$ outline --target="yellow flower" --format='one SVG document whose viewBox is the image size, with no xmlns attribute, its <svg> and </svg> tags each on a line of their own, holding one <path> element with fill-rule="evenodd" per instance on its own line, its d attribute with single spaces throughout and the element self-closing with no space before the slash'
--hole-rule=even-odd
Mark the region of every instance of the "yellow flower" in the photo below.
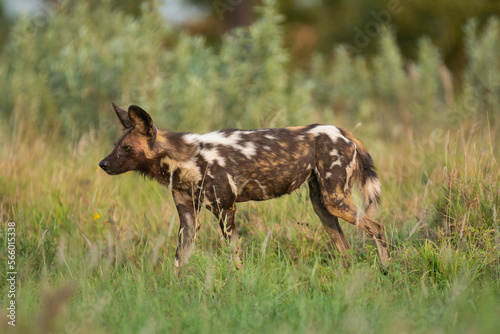
<svg viewBox="0 0 500 334">
<path fill-rule="evenodd" d="M 101 216 L 99 212 L 95 214 L 93 218 L 95 219 L 93 220 L 97 220 L 101 218 Z"/>
</svg>

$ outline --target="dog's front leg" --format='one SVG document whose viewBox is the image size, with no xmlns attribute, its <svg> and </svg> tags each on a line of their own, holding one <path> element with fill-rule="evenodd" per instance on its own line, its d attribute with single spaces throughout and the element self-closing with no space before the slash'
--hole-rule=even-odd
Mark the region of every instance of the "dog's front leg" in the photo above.
<svg viewBox="0 0 500 334">
<path fill-rule="evenodd" d="M 240 257 L 241 250 L 238 243 L 238 237 L 235 226 L 235 214 L 236 208 L 234 204 L 229 208 L 220 210 L 212 210 L 212 211 L 219 221 L 220 226 L 224 237 L 230 245 L 234 258 L 234 263 L 238 270 L 242 268 L 242 261 Z"/>
<path fill-rule="evenodd" d="M 197 220 L 198 216 L 191 193 L 184 191 L 179 191 L 173 190 L 173 196 L 180 220 L 180 224 L 178 238 L 178 244 L 175 256 L 175 261 L 174 263 L 176 276 L 180 274 L 180 270 L 183 265 L 188 262 L 190 256 L 194 250 L 194 240 L 196 232 Z"/>
</svg>

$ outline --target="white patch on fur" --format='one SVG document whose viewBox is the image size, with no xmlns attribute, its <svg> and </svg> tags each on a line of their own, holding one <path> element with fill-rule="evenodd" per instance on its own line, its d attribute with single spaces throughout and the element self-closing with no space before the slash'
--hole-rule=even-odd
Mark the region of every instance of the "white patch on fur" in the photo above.
<svg viewBox="0 0 500 334">
<path fill-rule="evenodd" d="M 262 185 L 258 180 L 254 179 L 249 179 L 251 180 L 247 180 L 241 183 L 238 188 L 238 195 L 239 195 L 244 191 L 247 184 L 251 182 L 255 182 L 260 188 L 262 192 L 262 198 L 263 200 L 268 199 L 270 198 L 267 193 L 266 189 L 267 187 Z"/>
<path fill-rule="evenodd" d="M 190 134 L 187 134 L 182 137 L 185 143 L 190 144 L 194 144 L 199 142 L 200 140 L 200 135 L 198 134 L 192 133 L 188 133 Z"/>
<path fill-rule="evenodd" d="M 360 219 L 361 219 L 363 214 L 361 210 L 359 210 L 359 207 L 356 214 L 356 221 L 355 226 L 358 226 L 359 224 Z"/>
<path fill-rule="evenodd" d="M 236 195 L 238 194 L 238 188 L 233 178 L 230 174 L 227 174 L 228 181 L 231 188 L 233 194 Z"/>
<path fill-rule="evenodd" d="M 267 151 L 270 151 L 272 149 L 268 146 L 263 146 L 263 149 Z"/>
<path fill-rule="evenodd" d="M 229 146 L 236 145 L 241 139 L 241 131 L 237 131 L 226 133 L 219 131 L 215 131 L 207 134 L 199 135 L 200 142 L 208 144 L 219 145 L 225 145 Z"/>
<path fill-rule="evenodd" d="M 242 145 L 238 145 L 240 148 L 242 154 L 244 154 L 247 159 L 251 159 L 256 153 L 257 150 L 256 147 L 255 143 L 251 142 L 247 142 L 246 144 Z M 233 147 L 235 147 L 234 144 Z"/>
<path fill-rule="evenodd" d="M 355 147 L 352 160 L 348 166 L 346 168 L 346 182 L 344 188 L 344 192 L 347 192 L 349 189 L 349 182 L 352 175 L 355 167 L 357 154 L 356 145 L 353 143 Z"/>
<path fill-rule="evenodd" d="M 274 140 L 277 138 L 271 135 L 264 135 L 265 138 L 270 140 Z"/>
<path fill-rule="evenodd" d="M 189 228 L 193 228 L 194 227 L 194 223 L 192 217 L 190 213 L 185 213 L 185 219 L 186 223 Z"/>
<path fill-rule="evenodd" d="M 174 160 L 167 157 L 162 159 L 162 163 L 168 165 L 170 170 L 171 175 L 170 178 L 172 182 L 173 173 L 177 170 L 180 170 L 179 176 L 182 181 L 184 181 L 196 183 L 200 181 L 202 177 L 198 167 L 193 159 L 186 161 L 180 161 Z"/>
<path fill-rule="evenodd" d="M 200 150 L 200 154 L 209 164 L 213 164 L 216 162 L 219 166 L 224 167 L 225 167 L 226 163 L 225 159 L 220 155 L 219 154 L 217 148 L 212 148 L 210 149 L 204 149 Z"/>
<path fill-rule="evenodd" d="M 331 177 L 332 175 L 332 173 L 328 172 L 325 174 L 325 179 L 327 179 Z"/>
<path fill-rule="evenodd" d="M 237 151 L 241 152 L 247 159 L 251 159 L 256 154 L 257 150 L 255 143 L 247 141 L 246 143 L 240 135 L 253 133 L 255 131 L 245 131 L 245 132 L 237 130 L 229 133 L 225 133 L 220 131 L 213 132 L 201 135 L 193 134 L 189 134 L 183 137 L 187 143 L 196 143 L 194 142 L 209 144 L 216 146 L 218 145 L 231 147 Z M 216 158 L 213 154 L 213 152 L 209 153 L 205 153 L 212 159 L 209 161 L 213 161 L 217 160 L 220 165 L 221 158 Z"/>
<path fill-rule="evenodd" d="M 313 135 L 317 136 L 321 134 L 325 134 L 329 136 L 333 143 L 337 142 L 338 139 L 341 138 L 345 140 L 347 142 L 348 140 L 343 136 L 338 128 L 334 126 L 328 125 L 319 125 L 309 130 L 308 133 L 315 134 Z"/>
<path fill-rule="evenodd" d="M 330 169 L 331 169 L 335 166 L 341 166 L 341 159 L 339 159 L 335 161 L 331 164 Z"/>
<path fill-rule="evenodd" d="M 263 200 L 264 199 L 268 199 L 269 197 L 266 190 L 267 187 L 262 185 L 258 180 L 252 180 L 258 184 L 262 191 Z"/>
<path fill-rule="evenodd" d="M 341 166 L 342 164 L 342 156 L 340 156 L 338 151 L 337 149 L 333 149 L 330 153 L 330 157 L 331 156 L 335 159 L 331 165 L 330 164 L 330 169 L 331 169 L 336 166 Z"/>
<path fill-rule="evenodd" d="M 378 178 L 372 178 L 374 177 L 367 179 L 365 184 L 362 190 L 362 194 L 366 203 L 371 199 L 374 201 L 381 193 L 381 186 L 380 182 Z"/>
<path fill-rule="evenodd" d="M 170 172 L 169 183 L 168 187 L 170 191 L 172 191 L 173 175 L 175 170 L 172 168 L 170 168 Z"/>
<path fill-rule="evenodd" d="M 184 236 L 184 227 L 183 227 L 181 228 L 180 229 L 178 235 L 178 244 L 177 242 L 178 248 L 181 244 L 181 238 L 185 237 Z M 179 263 L 176 258 L 176 263 L 179 264 Z M 177 266 L 178 268 L 178 265 Z"/>
</svg>

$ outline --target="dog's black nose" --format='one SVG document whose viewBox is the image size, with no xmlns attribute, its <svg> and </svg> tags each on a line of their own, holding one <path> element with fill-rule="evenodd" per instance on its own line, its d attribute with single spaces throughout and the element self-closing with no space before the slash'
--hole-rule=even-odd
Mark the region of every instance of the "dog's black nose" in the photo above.
<svg viewBox="0 0 500 334">
<path fill-rule="evenodd" d="M 110 164 L 106 161 L 104 160 L 100 162 L 99 165 L 104 171 L 106 171 L 109 165 Z"/>
</svg>

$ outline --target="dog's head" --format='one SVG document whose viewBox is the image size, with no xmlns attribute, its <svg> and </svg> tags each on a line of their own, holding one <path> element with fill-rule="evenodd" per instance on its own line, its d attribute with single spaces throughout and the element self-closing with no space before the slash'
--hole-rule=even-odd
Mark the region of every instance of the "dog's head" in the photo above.
<svg viewBox="0 0 500 334">
<path fill-rule="evenodd" d="M 148 113 L 136 105 L 130 105 L 128 112 L 118 107 L 113 103 L 113 107 L 124 129 L 122 137 L 115 142 L 115 147 L 111 153 L 99 163 L 99 166 L 110 175 L 115 175 L 135 170 L 146 170 L 150 161 L 154 158 L 154 148 L 157 136 L 157 129 Z"/>
</svg>

